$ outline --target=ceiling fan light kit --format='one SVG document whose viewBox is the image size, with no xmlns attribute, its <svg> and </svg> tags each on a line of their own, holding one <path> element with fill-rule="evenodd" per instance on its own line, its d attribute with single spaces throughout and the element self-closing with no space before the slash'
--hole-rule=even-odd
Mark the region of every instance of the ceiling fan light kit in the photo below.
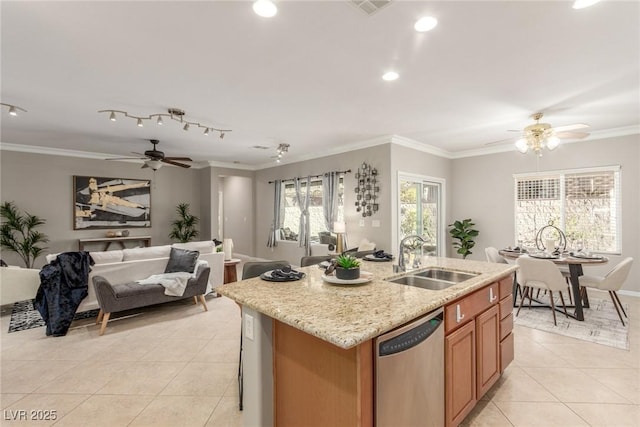
<svg viewBox="0 0 640 427">
<path fill-rule="evenodd" d="M 226 132 L 231 132 L 231 129 L 222 129 L 209 125 L 205 125 L 198 122 L 190 121 L 185 119 L 185 111 L 177 108 L 169 108 L 166 113 L 157 113 L 146 116 L 140 116 L 128 113 L 127 111 L 110 109 L 103 110 L 99 110 L 98 113 L 109 113 L 109 120 L 114 122 L 117 121 L 117 114 L 121 114 L 125 117 L 135 119 L 138 127 L 143 127 L 145 121 L 156 119 L 157 125 L 164 125 L 163 117 L 171 119 L 184 125 L 183 130 L 188 131 L 191 126 L 204 129 L 204 135 L 208 136 L 211 131 L 219 131 L 220 139 L 224 138 Z"/>
<path fill-rule="evenodd" d="M 4 106 L 8 108 L 8 114 L 13 117 L 19 116 L 18 115 L 18 110 L 23 111 L 21 112 L 26 112 L 28 111 L 24 109 L 15 105 L 4 103 L 0 103 L 1 106 Z"/>
<path fill-rule="evenodd" d="M 547 149 L 551 151 L 555 150 L 560 144 L 560 137 L 580 139 L 589 135 L 585 132 L 569 132 L 570 130 L 581 129 L 588 127 L 588 125 L 582 124 L 576 124 L 554 128 L 549 123 L 539 123 L 544 113 L 536 113 L 531 116 L 537 122 L 524 128 L 523 137 L 516 141 L 515 146 L 518 151 L 524 154 L 531 150 L 538 156 L 542 156 L 543 149 Z"/>
</svg>

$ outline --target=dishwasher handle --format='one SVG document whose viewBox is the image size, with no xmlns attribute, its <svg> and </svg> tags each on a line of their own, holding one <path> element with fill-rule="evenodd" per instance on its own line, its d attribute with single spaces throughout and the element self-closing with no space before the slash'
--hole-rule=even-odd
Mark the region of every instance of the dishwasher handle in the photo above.
<svg viewBox="0 0 640 427">
<path fill-rule="evenodd" d="M 378 357 L 388 356 L 408 350 L 418 345 L 426 340 L 438 330 L 443 324 L 444 315 L 441 310 L 439 314 L 408 330 L 384 341 L 379 342 L 378 353 Z"/>
</svg>

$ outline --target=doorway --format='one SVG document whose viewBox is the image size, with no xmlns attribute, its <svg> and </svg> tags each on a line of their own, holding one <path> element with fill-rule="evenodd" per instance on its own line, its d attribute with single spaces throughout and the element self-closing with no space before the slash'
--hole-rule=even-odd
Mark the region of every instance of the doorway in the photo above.
<svg viewBox="0 0 640 427">
<path fill-rule="evenodd" d="M 423 236 L 426 242 L 423 248 L 424 255 L 445 256 L 444 191 L 445 181 L 442 179 L 418 175 L 399 173 L 398 186 L 398 244 L 405 236 L 415 234 Z"/>
</svg>

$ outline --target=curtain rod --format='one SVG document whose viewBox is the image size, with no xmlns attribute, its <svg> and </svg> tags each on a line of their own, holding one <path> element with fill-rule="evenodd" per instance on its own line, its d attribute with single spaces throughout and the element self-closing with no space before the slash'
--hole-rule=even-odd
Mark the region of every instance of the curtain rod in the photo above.
<svg viewBox="0 0 640 427">
<path fill-rule="evenodd" d="M 306 177 L 297 177 L 299 178 L 294 178 L 282 179 L 281 182 L 294 181 L 298 179 L 308 178 Z M 321 177 L 332 172 L 328 172 L 318 175 L 310 175 L 309 178 L 316 178 Z M 341 171 L 333 171 L 333 173 L 337 173 L 342 174 L 351 173 L 351 169 L 347 169 L 349 170 Z M 270 184 L 276 182 L 274 181 L 269 181 L 268 183 Z"/>
</svg>

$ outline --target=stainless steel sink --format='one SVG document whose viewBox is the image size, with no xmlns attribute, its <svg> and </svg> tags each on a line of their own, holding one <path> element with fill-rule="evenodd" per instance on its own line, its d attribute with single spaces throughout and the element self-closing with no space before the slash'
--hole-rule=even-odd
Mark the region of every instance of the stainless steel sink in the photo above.
<svg viewBox="0 0 640 427">
<path fill-rule="evenodd" d="M 442 280 L 457 283 L 467 280 L 474 277 L 479 274 L 464 272 L 457 271 L 438 269 L 429 269 L 424 271 L 418 272 L 414 274 L 416 276 L 430 278 L 438 280 Z"/>
<path fill-rule="evenodd" d="M 477 276 L 479 274 L 439 269 L 429 269 L 422 271 L 408 274 L 392 279 L 388 279 L 388 281 L 399 284 L 433 290 L 442 290 L 459 283 Z"/>
</svg>

